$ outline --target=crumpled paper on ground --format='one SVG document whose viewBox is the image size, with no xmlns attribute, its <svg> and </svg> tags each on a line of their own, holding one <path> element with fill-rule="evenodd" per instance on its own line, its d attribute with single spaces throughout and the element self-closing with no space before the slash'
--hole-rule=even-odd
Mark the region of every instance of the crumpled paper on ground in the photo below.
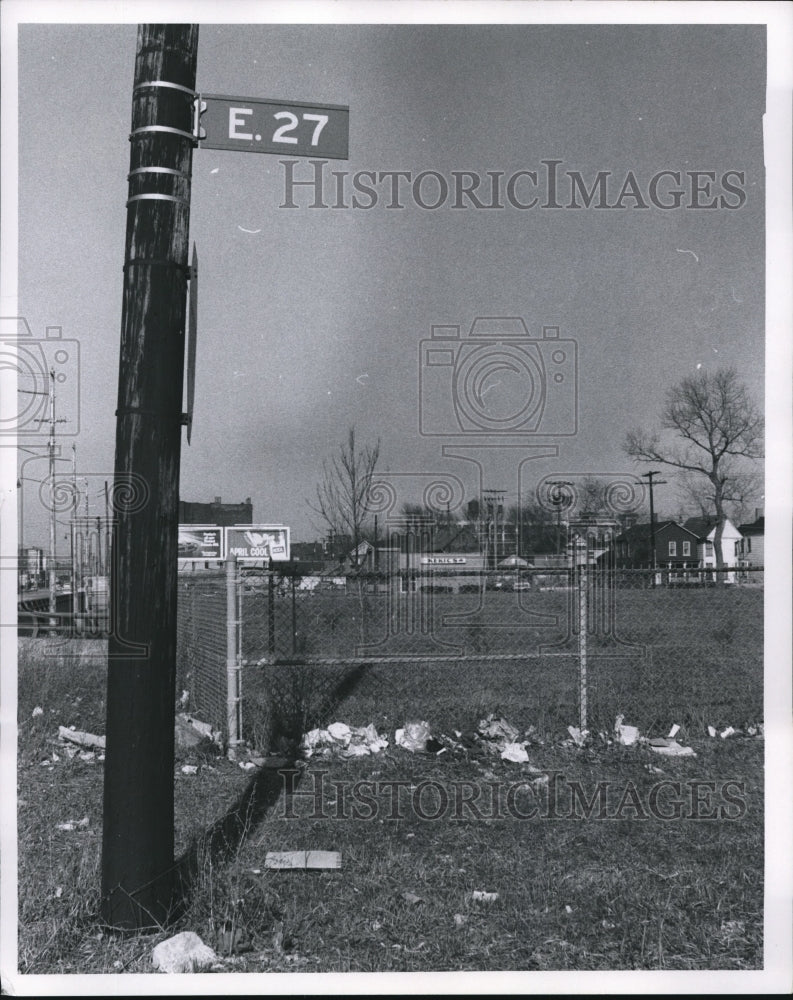
<svg viewBox="0 0 793 1000">
<path fill-rule="evenodd" d="M 175 974 L 200 972 L 210 967 L 217 959 L 216 953 L 194 932 L 184 931 L 160 943 L 153 950 L 151 955 L 153 967 L 162 973 Z"/>
<path fill-rule="evenodd" d="M 412 752 L 422 751 L 426 749 L 431 733 L 429 723 L 425 721 L 411 721 L 406 723 L 404 728 L 397 729 L 395 733 L 395 744 Z"/>
<path fill-rule="evenodd" d="M 639 731 L 638 727 L 623 724 L 624 716 L 621 714 L 616 717 L 614 730 L 616 739 L 621 745 L 628 746 L 634 745 L 639 739 Z"/>
<path fill-rule="evenodd" d="M 499 755 L 502 759 L 516 763 L 526 763 L 529 759 L 528 754 L 523 744 L 513 742 L 505 744 Z"/>
<path fill-rule="evenodd" d="M 580 747 L 583 747 L 589 734 L 588 730 L 582 730 L 579 728 L 571 725 L 567 727 L 567 731 L 575 744 Z"/>
<path fill-rule="evenodd" d="M 694 750 L 689 746 L 683 746 L 673 739 L 658 738 L 649 741 L 651 749 L 655 752 L 670 756 L 696 756 Z"/>
<path fill-rule="evenodd" d="M 357 757 L 377 753 L 389 746 L 388 739 L 378 734 L 375 726 L 371 723 L 364 727 L 352 727 L 336 721 L 325 729 L 314 729 L 303 735 L 300 746 L 303 756 L 307 758 L 317 755 L 329 757 L 336 756 L 343 758 Z"/>
<path fill-rule="evenodd" d="M 479 735 L 486 739 L 497 742 L 502 745 L 516 743 L 520 734 L 512 725 L 502 718 L 497 719 L 492 714 L 479 721 L 478 730 Z"/>
</svg>

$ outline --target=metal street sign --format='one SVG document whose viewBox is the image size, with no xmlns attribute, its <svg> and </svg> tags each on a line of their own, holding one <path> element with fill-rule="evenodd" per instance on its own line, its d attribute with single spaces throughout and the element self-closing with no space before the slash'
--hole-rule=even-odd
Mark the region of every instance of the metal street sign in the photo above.
<svg viewBox="0 0 793 1000">
<path fill-rule="evenodd" d="M 301 102 L 202 94 L 199 98 L 199 127 L 198 136 L 201 147 L 206 148 L 282 154 L 297 156 L 347 159 L 349 143 L 349 106 L 313 104 Z"/>
</svg>

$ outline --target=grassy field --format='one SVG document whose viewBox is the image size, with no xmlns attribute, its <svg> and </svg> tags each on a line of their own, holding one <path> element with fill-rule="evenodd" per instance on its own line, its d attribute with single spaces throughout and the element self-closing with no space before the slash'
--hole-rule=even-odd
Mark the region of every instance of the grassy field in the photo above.
<svg viewBox="0 0 793 1000">
<path fill-rule="evenodd" d="M 221 954 L 218 972 L 665 969 L 755 969 L 762 966 L 763 866 L 763 740 L 757 735 L 710 739 L 706 725 L 746 727 L 761 722 L 762 656 L 750 630 L 710 619 L 711 645 L 666 647 L 662 664 L 613 657 L 591 667 L 592 740 L 584 749 L 571 744 L 565 727 L 577 721 L 577 666 L 572 656 L 541 657 L 521 662 L 389 663 L 368 667 L 321 666 L 246 668 L 243 676 L 245 735 L 262 750 L 280 752 L 284 759 L 250 772 L 206 749 L 177 757 L 175 771 L 177 856 L 197 859 L 184 913 L 175 926 L 152 935 L 117 938 L 98 924 L 102 763 L 64 755 L 57 741 L 58 724 L 103 733 L 105 664 L 103 644 L 84 642 L 49 651 L 45 640 L 21 640 L 19 678 L 19 962 L 23 973 L 149 972 L 152 946 L 175 930 L 192 929 Z M 369 758 L 295 760 L 296 739 L 309 727 L 338 720 L 354 725 L 374 724 L 391 739 L 389 749 Z M 492 711 L 528 735 L 528 764 L 506 762 L 470 738 L 480 718 Z M 673 722 L 683 726 L 677 738 L 695 749 L 696 757 L 663 758 L 644 745 L 627 747 L 608 741 L 616 710 L 648 736 L 664 735 Z M 330 871 L 271 871 L 263 866 L 267 850 L 340 851 L 342 868 Z M 394 729 L 414 717 L 428 720 L 435 736 L 454 736 L 457 748 L 413 754 L 393 744 Z M 701 610 L 681 601 L 679 613 L 701 622 Z M 87 818 L 86 824 L 64 832 L 57 825 Z M 497 895 L 490 904 L 474 897 L 480 891 Z M 198 767 L 194 776 L 181 773 L 185 762 Z"/>
</svg>

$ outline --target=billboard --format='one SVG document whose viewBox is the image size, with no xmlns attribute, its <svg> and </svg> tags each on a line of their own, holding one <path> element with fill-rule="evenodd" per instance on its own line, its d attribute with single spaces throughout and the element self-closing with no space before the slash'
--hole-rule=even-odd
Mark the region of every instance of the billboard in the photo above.
<svg viewBox="0 0 793 1000">
<path fill-rule="evenodd" d="M 178 559 L 209 560 L 222 560 L 225 554 L 223 550 L 223 530 L 220 526 L 206 525 L 179 525 L 178 532 Z"/>
<path fill-rule="evenodd" d="M 242 561 L 260 561 L 264 560 L 285 561 L 290 560 L 290 528 L 282 525 L 244 525 L 225 528 L 226 556 L 235 556 Z"/>
</svg>

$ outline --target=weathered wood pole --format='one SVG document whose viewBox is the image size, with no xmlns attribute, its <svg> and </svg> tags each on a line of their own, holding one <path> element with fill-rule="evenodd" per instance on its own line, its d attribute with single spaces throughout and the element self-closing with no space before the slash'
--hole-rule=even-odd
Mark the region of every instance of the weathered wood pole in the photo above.
<svg viewBox="0 0 793 1000">
<path fill-rule="evenodd" d="M 197 25 L 139 25 L 134 78 L 116 437 L 111 593 L 113 627 L 109 641 L 102 859 L 102 917 L 109 926 L 132 930 L 165 925 L 175 912 L 178 890 L 173 873 L 174 831 L 174 736 L 178 511 L 191 168 L 198 32 Z"/>
</svg>

